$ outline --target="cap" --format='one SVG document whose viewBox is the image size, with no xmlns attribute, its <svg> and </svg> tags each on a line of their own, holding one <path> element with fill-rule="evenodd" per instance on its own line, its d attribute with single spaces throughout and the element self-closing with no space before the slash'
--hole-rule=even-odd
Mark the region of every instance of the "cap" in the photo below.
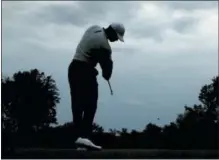
<svg viewBox="0 0 219 160">
<path fill-rule="evenodd" d="M 125 30 L 124 25 L 120 23 L 112 23 L 110 26 L 114 29 L 117 34 L 119 40 L 123 42 L 124 42 L 124 38 Z"/>
</svg>

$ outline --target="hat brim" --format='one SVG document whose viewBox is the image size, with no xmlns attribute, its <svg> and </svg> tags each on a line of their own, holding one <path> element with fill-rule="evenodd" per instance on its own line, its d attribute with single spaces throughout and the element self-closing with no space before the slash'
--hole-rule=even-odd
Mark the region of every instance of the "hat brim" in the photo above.
<svg viewBox="0 0 219 160">
<path fill-rule="evenodd" d="M 122 36 L 118 34 L 117 35 L 119 40 L 123 42 L 124 42 L 124 40 L 123 36 Z"/>
</svg>

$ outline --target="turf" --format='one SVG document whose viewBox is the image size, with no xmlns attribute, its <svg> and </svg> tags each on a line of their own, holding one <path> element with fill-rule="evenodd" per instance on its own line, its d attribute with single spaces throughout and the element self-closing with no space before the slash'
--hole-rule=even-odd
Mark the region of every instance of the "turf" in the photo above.
<svg viewBox="0 0 219 160">
<path fill-rule="evenodd" d="M 215 150 L 158 150 L 136 149 L 105 149 L 101 151 L 77 151 L 73 149 L 18 149 L 13 152 L 3 155 L 2 158 L 18 158 L 22 159 L 26 158 L 31 159 L 49 159 L 47 158 L 61 159 L 65 158 L 72 159 L 76 158 L 79 159 L 89 158 L 92 159 L 121 158 L 125 159 L 130 158 L 128 159 L 137 158 L 149 158 L 153 159 L 154 158 L 158 159 L 167 158 L 172 158 L 176 159 L 181 158 L 193 158 L 198 159 L 211 158 L 218 159 L 219 157 L 219 151 Z"/>
</svg>

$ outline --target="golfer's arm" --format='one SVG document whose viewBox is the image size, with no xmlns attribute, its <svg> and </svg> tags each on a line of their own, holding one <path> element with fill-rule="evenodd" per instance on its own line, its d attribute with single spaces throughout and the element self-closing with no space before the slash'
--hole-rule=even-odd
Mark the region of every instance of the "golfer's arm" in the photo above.
<svg viewBox="0 0 219 160">
<path fill-rule="evenodd" d="M 111 56 L 111 52 L 109 50 L 105 49 L 101 49 L 101 51 L 99 55 L 99 63 L 101 67 L 102 71 L 102 75 L 105 80 L 109 80 L 111 78 L 113 67 L 113 62 Z"/>
</svg>

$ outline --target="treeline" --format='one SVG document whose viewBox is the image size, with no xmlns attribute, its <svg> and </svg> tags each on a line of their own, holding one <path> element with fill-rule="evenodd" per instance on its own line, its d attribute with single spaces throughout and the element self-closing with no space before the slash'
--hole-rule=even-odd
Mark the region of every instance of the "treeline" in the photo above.
<svg viewBox="0 0 219 160">
<path fill-rule="evenodd" d="M 60 100 L 59 93 L 55 83 L 51 76 L 47 76 L 43 73 L 34 68 L 34 70 L 15 73 L 12 78 L 6 77 L 2 79 L 2 148 L 4 152 L 8 149 L 21 148 L 74 148 L 71 134 L 73 133 L 72 123 L 67 123 L 63 125 L 59 125 L 55 127 L 51 127 L 52 124 L 57 124 L 56 113 L 56 107 Z M 137 148 L 160 149 L 218 149 L 218 129 L 219 125 L 218 116 L 218 87 L 219 76 L 212 78 L 212 82 L 201 87 L 200 93 L 198 97 L 201 103 L 190 107 L 188 106 L 184 106 L 185 110 L 184 113 L 178 115 L 176 120 L 162 127 L 150 123 L 140 131 L 133 130 L 129 133 L 126 128 L 119 130 L 112 129 L 108 131 L 104 131 L 104 128 L 94 123 L 92 138 L 96 144 L 103 145 L 103 148 Z"/>
</svg>

